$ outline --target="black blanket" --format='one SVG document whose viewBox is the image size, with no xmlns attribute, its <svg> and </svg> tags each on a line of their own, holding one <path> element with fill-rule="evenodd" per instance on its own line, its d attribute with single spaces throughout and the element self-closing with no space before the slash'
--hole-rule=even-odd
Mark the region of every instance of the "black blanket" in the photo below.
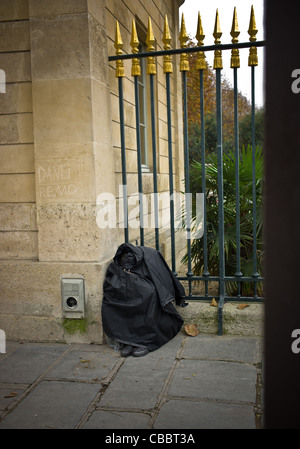
<svg viewBox="0 0 300 449">
<path fill-rule="evenodd" d="M 183 322 L 182 318 L 174 306 L 173 301 L 178 305 L 185 306 L 185 295 L 184 288 L 169 268 L 162 256 L 161 253 L 151 248 L 124 243 L 119 247 L 113 260 L 107 270 L 103 288 L 102 316 L 103 330 L 108 337 L 117 342 L 138 347 L 146 348 L 150 351 L 154 351 L 173 338 L 181 329 Z"/>
</svg>

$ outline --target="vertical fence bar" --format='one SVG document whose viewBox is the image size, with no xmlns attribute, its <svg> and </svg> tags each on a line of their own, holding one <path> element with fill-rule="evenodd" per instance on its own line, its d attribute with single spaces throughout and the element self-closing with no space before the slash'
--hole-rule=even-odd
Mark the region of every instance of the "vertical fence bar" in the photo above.
<svg viewBox="0 0 300 449">
<path fill-rule="evenodd" d="M 234 88 L 234 131 L 235 153 L 235 182 L 236 204 L 236 271 L 235 275 L 238 279 L 237 286 L 237 297 L 241 297 L 241 282 L 238 281 L 242 276 L 241 268 L 240 255 L 240 203 L 239 180 L 239 141 L 238 118 L 238 91 L 237 74 L 237 70 L 240 66 L 239 49 L 232 49 L 231 54 L 231 68 L 233 68 Z M 237 17 L 236 8 L 234 8 L 232 27 L 231 31 L 232 41 L 233 44 L 238 42 L 239 30 Z"/>
<path fill-rule="evenodd" d="M 124 227 L 124 237 L 126 244 L 129 240 L 128 223 L 128 213 L 127 190 L 127 185 L 126 162 L 125 136 L 124 108 L 123 101 L 123 85 L 122 78 L 120 77 L 118 78 L 119 88 L 119 100 L 120 122 L 120 126 L 121 148 L 122 172 L 122 181 L 123 203 Z"/>
<path fill-rule="evenodd" d="M 151 119 L 152 141 L 153 170 L 153 190 L 154 198 L 155 240 L 155 244 L 156 250 L 159 250 L 159 217 L 158 200 L 157 177 L 157 165 L 156 142 L 156 137 L 155 114 L 155 106 L 154 83 L 154 77 L 156 74 L 156 66 L 154 57 L 150 56 L 147 63 L 147 73 L 150 77 L 150 90 L 151 112 Z M 147 46 L 149 52 L 154 51 L 155 40 L 153 35 L 152 24 L 149 16 L 148 25 L 148 29 L 146 41 Z"/>
<path fill-rule="evenodd" d="M 221 70 L 223 67 L 221 50 L 215 50 L 214 61 L 214 65 L 213 67 L 216 71 L 216 107 L 217 129 L 217 149 L 218 171 L 218 222 L 219 244 L 219 286 L 220 291 L 219 295 L 220 297 L 218 305 L 218 334 L 222 336 L 223 330 L 223 310 L 225 294 L 225 263 L 224 240 L 224 215 L 223 192 L 223 155 L 222 132 L 222 120 L 221 75 Z M 217 9 L 216 15 L 214 32 L 213 35 L 215 39 L 215 44 L 218 45 L 221 43 L 220 38 L 222 34 L 220 27 L 218 11 Z"/>
<path fill-rule="evenodd" d="M 137 157 L 138 180 L 139 200 L 140 229 L 140 245 L 144 247 L 144 223 L 143 200 L 142 170 L 141 148 L 140 125 L 140 116 L 139 97 L 138 78 L 141 74 L 140 62 L 138 58 L 132 58 L 132 69 L 131 74 L 134 78 L 135 94 L 135 104 L 136 126 Z M 138 53 L 138 49 L 139 43 L 136 28 L 135 22 L 133 19 L 132 24 L 132 30 L 131 45 L 133 53 Z"/>
<path fill-rule="evenodd" d="M 255 68 L 258 64 L 257 49 L 256 47 L 251 47 L 249 51 L 248 65 L 251 67 L 251 123 L 252 145 L 252 197 L 253 205 L 253 272 L 252 276 L 255 280 L 259 275 L 257 272 L 257 241 L 256 210 L 256 177 L 255 156 L 256 152 L 255 141 Z M 256 28 L 256 24 L 253 6 L 251 8 L 250 22 L 248 32 L 251 42 L 256 41 L 256 35 L 258 30 Z M 257 281 L 254 280 L 253 284 L 254 290 L 254 297 L 257 298 Z"/>
<path fill-rule="evenodd" d="M 182 53 L 180 61 L 180 70 L 182 73 L 183 101 L 184 139 L 184 160 L 185 182 L 185 197 L 186 219 L 187 241 L 188 263 L 188 270 L 187 274 L 189 286 L 189 296 L 192 296 L 192 285 L 191 278 L 193 274 L 191 266 L 191 212 L 190 190 L 189 167 L 189 158 L 188 135 L 188 122 L 187 99 L 187 77 L 186 72 L 189 71 L 189 64 L 188 57 L 186 53 Z M 182 14 L 181 28 L 179 38 L 181 44 L 181 48 L 186 48 L 187 44 L 186 43 L 188 39 L 185 26 L 184 15 Z"/>
<path fill-rule="evenodd" d="M 203 247 L 204 263 L 203 276 L 205 279 L 204 283 L 205 289 L 205 296 L 208 296 L 208 279 L 209 275 L 208 266 L 207 238 L 207 225 L 206 221 L 207 215 L 206 192 L 206 178 L 205 155 L 205 129 L 204 106 L 204 90 L 203 71 L 207 68 L 205 58 L 204 52 L 199 52 L 196 63 L 196 69 L 199 70 L 200 98 L 200 115 L 201 137 L 201 177 L 202 191 L 204 195 L 204 199 L 203 210 L 204 215 L 203 220 L 204 220 L 203 227 L 204 227 L 203 234 Z M 197 30 L 196 37 L 198 41 L 198 46 L 200 47 L 204 45 L 203 41 L 205 36 L 203 30 L 201 18 L 200 13 L 198 13 L 198 17 Z"/>
<path fill-rule="evenodd" d="M 125 76 L 124 69 L 123 60 L 116 60 L 116 77 L 118 78 L 119 100 L 120 129 L 121 148 L 122 168 L 122 190 L 123 198 L 124 232 L 124 237 L 126 244 L 129 240 L 128 229 L 128 214 L 127 191 L 126 159 L 125 136 L 124 106 L 123 101 L 123 77 Z M 115 38 L 115 42 L 116 54 L 121 56 L 123 44 L 120 32 L 119 24 L 117 20 L 116 27 Z"/>
<path fill-rule="evenodd" d="M 175 231 L 174 214 L 173 181 L 173 165 L 172 142 L 172 132 L 171 109 L 171 104 L 170 81 L 170 75 L 173 71 L 172 63 L 170 55 L 164 55 L 164 62 L 163 67 L 166 77 L 166 88 L 167 110 L 168 141 L 169 174 L 169 183 L 170 205 L 170 223 L 171 245 L 172 270 L 175 275 L 176 273 L 176 267 L 175 244 Z M 170 49 L 171 38 L 168 23 L 167 16 L 165 16 L 164 27 L 164 32 L 163 36 L 164 48 L 166 50 Z"/>
</svg>

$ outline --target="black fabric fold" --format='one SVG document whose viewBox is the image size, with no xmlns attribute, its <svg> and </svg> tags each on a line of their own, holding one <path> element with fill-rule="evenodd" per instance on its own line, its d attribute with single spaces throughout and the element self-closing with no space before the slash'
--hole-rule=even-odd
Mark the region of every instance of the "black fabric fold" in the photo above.
<svg viewBox="0 0 300 449">
<path fill-rule="evenodd" d="M 154 351 L 173 338 L 181 330 L 183 319 L 173 304 L 174 300 L 177 305 L 183 305 L 185 297 L 184 288 L 169 268 L 161 253 L 151 248 L 124 243 L 120 246 L 107 270 L 103 286 L 102 316 L 103 330 L 108 337 L 117 342 L 134 346 L 146 348 L 150 351 Z"/>
</svg>

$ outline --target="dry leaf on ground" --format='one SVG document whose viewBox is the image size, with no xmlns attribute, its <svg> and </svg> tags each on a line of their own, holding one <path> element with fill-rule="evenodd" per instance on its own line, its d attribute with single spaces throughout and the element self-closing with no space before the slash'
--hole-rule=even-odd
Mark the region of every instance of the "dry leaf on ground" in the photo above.
<svg viewBox="0 0 300 449">
<path fill-rule="evenodd" d="M 239 309 L 243 309 L 249 306 L 249 304 L 241 304 L 236 307 Z"/>
<path fill-rule="evenodd" d="M 199 334 L 200 331 L 198 329 L 196 324 L 186 324 L 184 327 L 185 330 L 187 334 L 191 336 L 195 336 Z"/>
<path fill-rule="evenodd" d="M 218 303 L 216 302 L 215 298 L 213 298 L 211 303 L 210 306 L 217 307 L 218 307 Z"/>
</svg>

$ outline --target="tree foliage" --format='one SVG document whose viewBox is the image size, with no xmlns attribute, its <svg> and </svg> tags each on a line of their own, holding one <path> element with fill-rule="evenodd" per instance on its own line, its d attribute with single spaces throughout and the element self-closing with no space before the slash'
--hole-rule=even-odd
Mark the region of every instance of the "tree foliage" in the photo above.
<svg viewBox="0 0 300 449">
<path fill-rule="evenodd" d="M 196 69 L 196 64 L 198 53 L 197 52 L 189 54 L 190 69 L 187 73 L 187 90 L 188 112 L 189 139 L 190 141 L 190 152 L 197 150 L 193 143 L 199 143 L 201 122 L 200 115 L 200 93 L 199 70 Z M 207 69 L 203 71 L 204 101 L 206 152 L 210 152 L 215 150 L 216 138 L 216 87 L 215 72 L 207 62 Z M 223 143 L 224 151 L 227 152 L 234 147 L 234 91 L 229 81 L 224 76 L 222 79 L 222 121 Z M 238 119 L 242 126 L 245 135 L 246 131 L 251 134 L 251 122 L 249 123 L 249 116 L 251 121 L 251 106 L 249 100 L 238 91 Z M 195 44 L 191 39 L 187 42 L 189 47 L 195 47 Z M 241 146 L 251 144 L 251 137 L 247 142 L 243 141 Z M 262 145 L 261 138 L 258 144 Z M 194 157 L 190 157 L 191 162 Z M 244 121 L 246 116 L 248 119 Z"/>
</svg>

